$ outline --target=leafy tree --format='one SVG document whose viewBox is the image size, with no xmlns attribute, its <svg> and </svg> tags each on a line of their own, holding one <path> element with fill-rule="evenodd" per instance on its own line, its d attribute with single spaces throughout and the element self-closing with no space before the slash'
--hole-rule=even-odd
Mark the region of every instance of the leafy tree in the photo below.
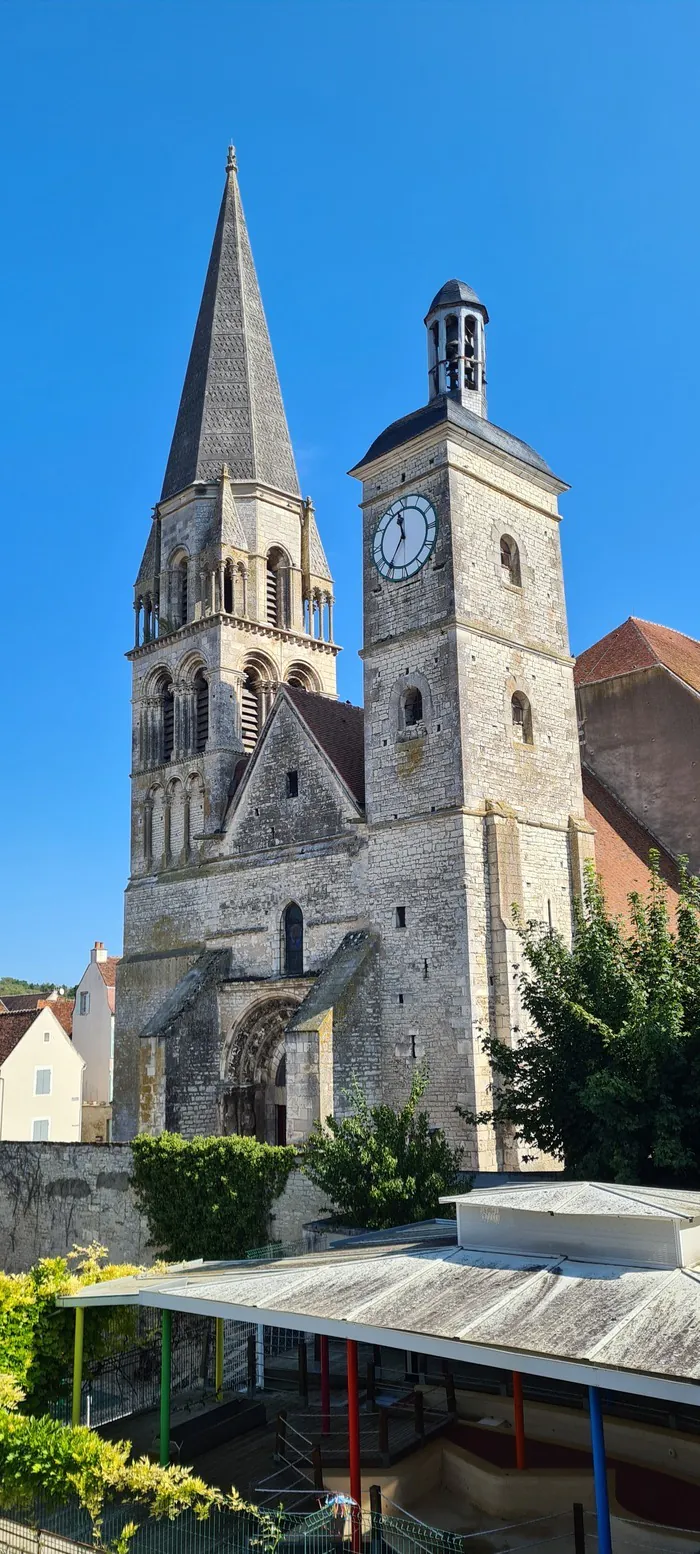
<svg viewBox="0 0 700 1554">
<path fill-rule="evenodd" d="M 248 1137 L 195 1137 L 188 1141 L 177 1134 L 165 1132 L 157 1136 L 139 1134 L 132 1142 L 133 1166 L 131 1175 L 136 1197 L 148 1221 L 151 1240 L 170 1260 L 237 1258 L 267 1240 L 271 1205 L 283 1190 L 296 1159 L 293 1148 L 266 1145 Z"/>
<path fill-rule="evenodd" d="M 31 993 L 46 995 L 55 992 L 63 993 L 67 996 L 75 996 L 77 984 L 71 988 L 66 984 L 58 984 L 47 982 L 38 984 L 15 978 L 11 976 L 0 976 L 0 999 L 3 994 L 12 995 Z"/>
<path fill-rule="evenodd" d="M 338 1223 L 365 1229 L 380 1229 L 433 1217 L 441 1212 L 438 1198 L 450 1189 L 458 1170 L 461 1151 L 452 1151 L 442 1130 L 431 1128 L 428 1114 L 418 1106 L 428 1084 L 427 1069 L 415 1069 L 408 1100 L 398 1112 L 387 1105 L 369 1106 L 358 1083 L 354 1079 L 349 1092 L 353 1112 L 341 1120 L 328 1116 L 325 1129 L 317 1122 L 302 1151 L 302 1167 L 309 1179 L 328 1194 Z"/>
<path fill-rule="evenodd" d="M 532 922 L 520 928 L 524 962 L 518 972 L 521 1000 L 532 1024 L 509 1047 L 490 1035 L 481 1037 L 494 1071 L 494 1121 L 511 1127 L 519 1140 L 563 1159 L 567 1175 L 629 1182 L 696 1185 L 700 1182 L 700 882 L 682 871 L 676 933 L 671 930 L 666 888 L 660 876 L 658 854 L 651 853 L 648 893 L 630 896 L 630 923 L 610 915 L 592 865 L 586 876 L 583 906 L 576 905 L 573 943 L 570 949 L 558 934 Z M 475 1114 L 458 1109 L 469 1124 L 490 1121 L 490 1114 Z"/>
</svg>

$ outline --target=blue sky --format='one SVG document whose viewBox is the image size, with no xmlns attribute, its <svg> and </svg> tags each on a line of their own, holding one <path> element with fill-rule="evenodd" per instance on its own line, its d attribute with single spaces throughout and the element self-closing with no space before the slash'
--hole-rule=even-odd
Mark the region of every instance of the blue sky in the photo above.
<svg viewBox="0 0 700 1554">
<path fill-rule="evenodd" d="M 336 582 L 341 696 L 359 700 L 361 612 L 358 491 L 345 473 L 383 426 L 426 399 L 423 316 L 432 294 L 452 274 L 468 280 L 488 304 L 490 418 L 532 443 L 573 487 L 562 503 L 566 586 L 573 651 L 579 651 L 632 613 L 698 634 L 696 465 L 700 291 L 697 280 L 700 8 L 695 0 L 214 0 L 4 0 L 0 7 L 3 241 L 0 245 L 2 371 L 4 757 L 0 972 L 33 978 L 77 980 L 96 936 L 118 952 L 128 857 L 129 671 L 123 655 L 133 637 L 132 585 L 162 478 L 221 192 L 227 142 L 237 144 L 242 192 L 304 490 L 313 496 Z"/>
</svg>

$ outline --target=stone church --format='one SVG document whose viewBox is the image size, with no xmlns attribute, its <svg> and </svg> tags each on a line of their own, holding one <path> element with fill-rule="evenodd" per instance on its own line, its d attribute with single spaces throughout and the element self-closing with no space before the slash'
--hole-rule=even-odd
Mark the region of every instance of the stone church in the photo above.
<svg viewBox="0 0 700 1554">
<path fill-rule="evenodd" d="M 124 955 L 118 973 L 114 1138 L 129 1139 L 137 1130 L 252 1134 L 270 1142 L 301 1141 L 316 1119 L 343 1112 L 353 1075 L 371 1102 L 405 1099 L 414 1065 L 428 1060 L 430 1117 L 461 1144 L 466 1138 L 455 1105 L 489 1109 L 491 1076 L 479 1039 L 485 1029 L 509 1041 L 519 1016 L 513 907 L 566 933 L 594 834 L 584 815 L 572 667 L 567 635 L 557 501 L 566 486 L 531 447 L 487 419 L 486 308 L 467 284 L 451 279 L 437 292 L 426 315 L 427 403 L 383 429 L 352 471 L 362 487 L 364 710 L 337 700 L 332 581 L 312 501 L 302 496 L 240 198 L 235 153 L 230 148 L 225 187 L 165 476 L 136 582 L 134 603 L 131 875 L 126 894 Z M 518 1167 L 511 1147 L 486 1126 L 467 1140 L 467 1167 Z"/>
</svg>

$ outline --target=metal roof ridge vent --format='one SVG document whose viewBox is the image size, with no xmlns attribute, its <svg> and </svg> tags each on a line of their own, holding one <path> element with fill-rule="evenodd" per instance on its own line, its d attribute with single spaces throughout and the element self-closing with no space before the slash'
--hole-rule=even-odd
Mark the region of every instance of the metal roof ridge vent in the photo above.
<svg viewBox="0 0 700 1554">
<path fill-rule="evenodd" d="M 526 1183 L 479 1189 L 440 1200 L 456 1203 L 458 1247 L 525 1256 L 565 1257 L 586 1262 L 656 1268 L 694 1268 L 700 1261 L 700 1192 L 639 1188 L 622 1184 L 588 1182 Z"/>
</svg>

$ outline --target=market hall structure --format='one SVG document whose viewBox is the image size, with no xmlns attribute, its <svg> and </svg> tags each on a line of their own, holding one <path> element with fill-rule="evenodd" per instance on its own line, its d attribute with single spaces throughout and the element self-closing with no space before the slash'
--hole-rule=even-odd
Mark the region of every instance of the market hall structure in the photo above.
<svg viewBox="0 0 700 1554">
<path fill-rule="evenodd" d="M 162 1314 L 161 1461 L 169 1458 L 169 1335 L 173 1312 L 198 1313 L 221 1325 L 224 1320 L 278 1326 L 318 1335 L 327 1368 L 329 1339 L 344 1341 L 347 1358 L 347 1384 L 339 1404 L 347 1424 L 350 1496 L 359 1506 L 363 1498 L 360 1452 L 361 1426 L 358 1344 L 422 1353 L 448 1365 L 457 1363 L 578 1384 L 588 1390 L 598 1546 L 606 1554 L 612 1549 L 601 1394 L 616 1394 L 700 1407 L 700 1193 L 589 1183 L 532 1184 L 476 1190 L 448 1201 L 456 1203 L 456 1226 L 407 1227 L 399 1234 L 346 1240 L 339 1250 L 269 1263 L 209 1263 L 158 1274 L 107 1281 L 62 1298 L 60 1305 L 76 1307 L 76 1367 L 74 1377 L 74 1422 L 80 1419 L 82 1330 L 85 1309 L 113 1304 L 157 1308 Z M 521 1385 L 514 1386 L 517 1465 L 527 1472 Z"/>
</svg>

